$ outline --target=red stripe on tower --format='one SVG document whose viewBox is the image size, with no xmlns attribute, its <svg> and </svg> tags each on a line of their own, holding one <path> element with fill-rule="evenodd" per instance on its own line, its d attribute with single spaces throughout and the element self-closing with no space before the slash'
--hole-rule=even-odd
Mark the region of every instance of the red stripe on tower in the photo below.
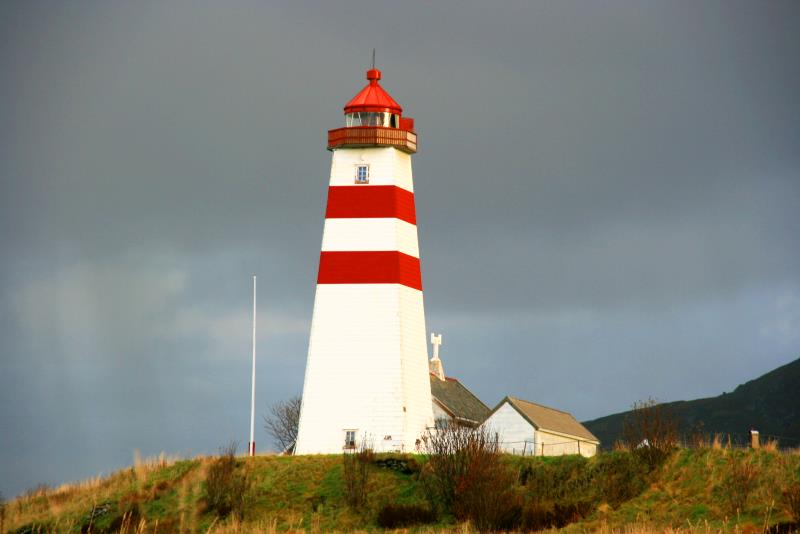
<svg viewBox="0 0 800 534">
<path fill-rule="evenodd" d="M 378 186 L 366 185 L 364 186 L 330 186 L 329 188 L 326 218 L 397 218 L 416 225 L 414 194 L 408 190 L 395 186 Z"/>
<path fill-rule="evenodd" d="M 321 253 L 317 284 L 369 284 L 396 283 L 422 291 L 420 260 L 412 256 L 396 251 L 355 251 L 339 252 L 325 251 Z"/>
</svg>

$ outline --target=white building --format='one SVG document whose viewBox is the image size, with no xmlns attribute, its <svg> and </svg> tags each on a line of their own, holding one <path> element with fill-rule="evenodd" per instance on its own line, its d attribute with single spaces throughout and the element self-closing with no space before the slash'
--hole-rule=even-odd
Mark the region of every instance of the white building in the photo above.
<svg viewBox="0 0 800 534">
<path fill-rule="evenodd" d="M 333 152 L 327 206 L 295 454 L 341 453 L 343 449 L 357 447 L 364 438 L 375 451 L 413 451 L 417 441 L 433 423 L 421 275 L 411 163 L 411 155 L 417 151 L 413 119 L 402 117 L 402 109 L 379 84 L 381 72 L 373 68 L 367 72 L 368 85 L 345 106 L 345 127 L 328 131 L 328 149 Z"/>
<path fill-rule="evenodd" d="M 519 399 L 507 396 L 494 408 L 481 426 L 498 435 L 501 447 L 504 451 L 512 454 L 553 456 L 569 454 L 580 454 L 588 457 L 596 454 L 600 441 L 569 413 Z"/>
<path fill-rule="evenodd" d="M 433 356 L 429 363 L 430 371 L 430 385 L 432 396 L 432 407 L 437 429 L 452 424 L 470 427 L 478 427 L 490 413 L 490 409 L 458 380 L 444 374 L 443 364 L 439 356 L 439 348 L 442 343 L 442 335 L 431 334 L 431 342 L 433 346 Z"/>
</svg>

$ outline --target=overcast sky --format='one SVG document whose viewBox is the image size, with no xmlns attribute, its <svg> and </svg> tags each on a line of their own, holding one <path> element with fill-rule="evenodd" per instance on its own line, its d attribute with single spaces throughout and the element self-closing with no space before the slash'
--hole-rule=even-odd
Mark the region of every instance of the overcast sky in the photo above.
<svg viewBox="0 0 800 534">
<path fill-rule="evenodd" d="M 8 497 L 34 485 L 85 478 L 130 464 L 135 449 L 146 455 L 212 453 L 232 439 L 247 443 L 249 421 L 251 273 L 259 274 L 258 416 L 272 403 L 301 392 L 330 165 L 325 131 L 343 125 L 342 105 L 361 88 L 374 46 L 384 86 L 416 121 L 421 147 L 413 161 L 428 329 L 444 333 L 442 357 L 447 374 L 459 378 L 491 407 L 506 393 L 573 412 L 581 421 L 626 409 L 639 398 L 674 400 L 716 395 L 800 356 L 800 3 L 794 1 L 421 2 L 105 1 L 24 1 L 0 3 L 0 490 Z M 269 439 L 259 423 L 258 449 L 268 449 Z"/>
</svg>

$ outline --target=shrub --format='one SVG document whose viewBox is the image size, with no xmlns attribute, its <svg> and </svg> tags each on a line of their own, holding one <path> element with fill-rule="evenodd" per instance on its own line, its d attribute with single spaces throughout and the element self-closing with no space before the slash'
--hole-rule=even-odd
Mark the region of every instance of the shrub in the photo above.
<svg viewBox="0 0 800 534">
<path fill-rule="evenodd" d="M 800 481 L 795 480 L 786 485 L 782 492 L 783 501 L 789 514 L 796 523 L 800 523 Z"/>
<path fill-rule="evenodd" d="M 536 531 L 548 529 L 555 526 L 555 519 L 554 506 L 552 501 L 537 501 L 529 502 L 523 509 L 521 520 L 521 527 L 527 531 Z"/>
<path fill-rule="evenodd" d="M 556 527 L 561 528 L 571 523 L 579 521 L 593 512 L 594 506 L 590 502 L 583 500 L 573 500 L 575 501 L 557 502 L 554 507 L 556 523 Z"/>
<path fill-rule="evenodd" d="M 640 494 L 648 485 L 648 467 L 629 452 L 613 452 L 600 454 L 590 460 L 580 456 L 567 456 L 556 458 L 541 458 L 525 459 L 519 475 L 520 482 L 524 482 L 528 504 L 523 508 L 521 520 L 523 527 L 529 529 L 541 529 L 564 526 L 589 514 L 601 503 L 607 503 L 615 508 Z"/>
<path fill-rule="evenodd" d="M 454 425 L 445 428 L 430 430 L 423 438 L 424 447 L 429 456 L 421 476 L 426 492 L 432 501 L 450 508 L 455 501 L 459 485 L 464 486 L 477 469 L 483 469 L 482 463 L 499 460 L 499 448 L 496 439 L 492 439 L 485 431 Z"/>
<path fill-rule="evenodd" d="M 235 454 L 238 447 L 237 442 L 232 442 L 227 446 L 223 448 L 219 457 L 213 460 L 208 469 L 205 483 L 206 487 L 207 505 L 209 509 L 214 511 L 218 516 L 224 517 L 233 512 L 240 519 L 243 515 L 246 495 L 249 484 L 247 474 L 236 472 L 236 458 Z"/>
<path fill-rule="evenodd" d="M 377 518 L 377 523 L 381 528 L 393 529 L 422 524 L 434 523 L 437 519 L 436 513 L 429 508 L 417 505 L 397 505 L 389 504 L 382 507 L 379 512 Z"/>
<path fill-rule="evenodd" d="M 753 463 L 751 458 L 739 458 L 735 455 L 731 455 L 728 460 L 729 464 L 728 474 L 724 481 L 724 488 L 729 507 L 729 512 L 733 513 L 742 512 L 747 504 L 748 498 L 757 485 L 757 480 L 759 473 L 758 467 Z"/>
<path fill-rule="evenodd" d="M 451 510 L 457 519 L 470 519 L 480 532 L 496 530 L 513 530 L 520 522 L 522 509 L 520 497 L 514 493 L 515 479 L 515 474 L 506 466 L 499 462 L 489 461 L 485 461 L 473 466 L 457 485 L 455 499 Z"/>
<path fill-rule="evenodd" d="M 647 467 L 629 453 L 609 453 L 597 456 L 588 473 L 586 479 L 594 492 L 598 501 L 604 501 L 614 508 L 618 508 L 621 504 L 639 495 L 647 486 Z"/>
<path fill-rule="evenodd" d="M 555 502 L 568 501 L 576 495 L 592 495 L 595 490 L 596 482 L 591 478 L 593 473 L 591 467 L 593 463 L 581 456 L 574 455 L 547 459 L 537 458 L 525 460 L 526 464 L 520 473 L 520 482 L 525 481 L 526 492 L 530 500 L 537 502 Z"/>
<path fill-rule="evenodd" d="M 556 501 L 548 500 L 546 501 L 532 501 L 523 509 L 521 519 L 521 527 L 528 531 L 535 531 L 553 528 L 562 528 L 574 522 L 579 521 L 593 512 L 594 507 L 591 502 L 584 500 L 576 500 Z"/>
<path fill-rule="evenodd" d="M 653 399 L 634 403 L 632 410 L 625 418 L 623 425 L 623 438 L 628 448 L 652 470 L 663 463 L 677 445 L 677 425 L 675 417 L 667 407 Z"/>
<path fill-rule="evenodd" d="M 374 454 L 365 437 L 362 441 L 358 449 L 354 451 L 345 451 L 343 454 L 343 476 L 345 484 L 345 497 L 349 506 L 353 508 L 359 508 L 365 504 L 366 500 L 370 464 L 374 461 Z"/>
<path fill-rule="evenodd" d="M 508 528 L 509 524 L 520 521 L 521 508 L 514 493 L 516 476 L 502 461 L 497 438 L 492 436 L 485 430 L 452 425 L 446 428 L 430 430 L 422 440 L 429 455 L 428 461 L 422 470 L 420 480 L 433 508 L 440 506 L 450 510 L 459 520 L 470 519 L 480 531 Z"/>
</svg>

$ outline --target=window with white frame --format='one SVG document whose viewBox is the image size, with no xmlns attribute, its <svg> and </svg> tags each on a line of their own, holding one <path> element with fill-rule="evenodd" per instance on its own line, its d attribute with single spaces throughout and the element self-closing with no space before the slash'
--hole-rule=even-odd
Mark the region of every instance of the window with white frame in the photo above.
<svg viewBox="0 0 800 534">
<path fill-rule="evenodd" d="M 345 439 L 344 448 L 348 449 L 352 449 L 356 447 L 356 430 L 345 430 Z"/>
<path fill-rule="evenodd" d="M 365 184 L 369 182 L 369 165 L 357 165 L 355 175 L 355 183 L 360 184 Z"/>
</svg>

